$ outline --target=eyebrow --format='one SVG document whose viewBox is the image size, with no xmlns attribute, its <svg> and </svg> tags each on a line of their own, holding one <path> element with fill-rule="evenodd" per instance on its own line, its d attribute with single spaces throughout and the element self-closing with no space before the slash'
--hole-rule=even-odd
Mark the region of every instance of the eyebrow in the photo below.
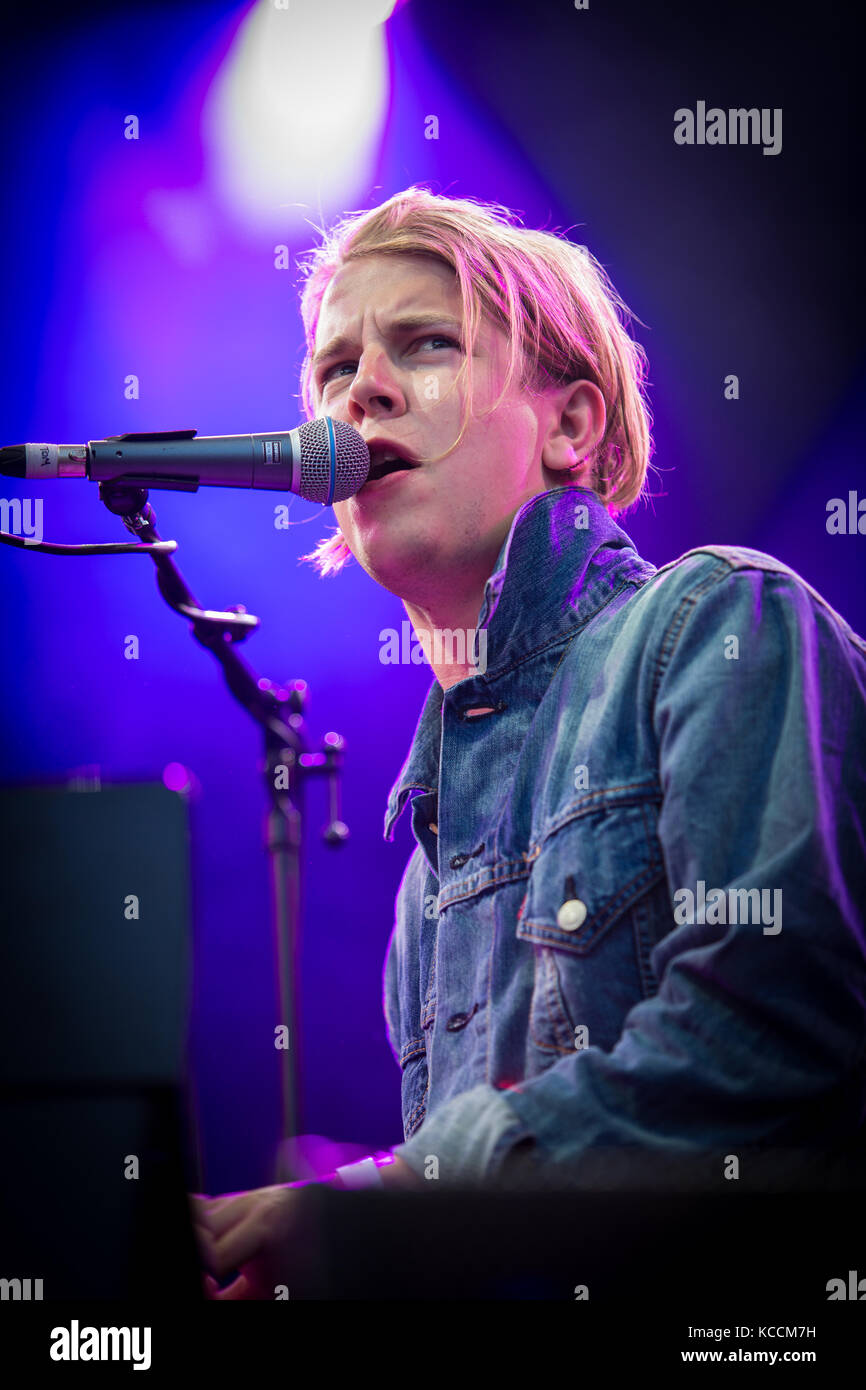
<svg viewBox="0 0 866 1390">
<path fill-rule="evenodd" d="M 450 327 L 462 333 L 461 325 L 451 315 L 432 312 L 425 312 L 395 317 L 387 327 L 386 333 L 393 336 L 400 336 L 422 328 L 441 327 Z M 315 353 L 311 360 L 311 368 L 314 373 L 326 362 L 350 350 L 352 339 L 345 335 L 337 335 L 320 350 Z"/>
</svg>

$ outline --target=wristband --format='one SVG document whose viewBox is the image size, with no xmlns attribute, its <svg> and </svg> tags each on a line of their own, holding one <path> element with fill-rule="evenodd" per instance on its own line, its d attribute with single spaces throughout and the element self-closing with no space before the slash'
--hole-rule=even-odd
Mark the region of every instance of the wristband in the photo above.
<svg viewBox="0 0 866 1390">
<path fill-rule="evenodd" d="M 379 1172 L 376 1160 L 371 1156 L 354 1163 L 341 1166 L 336 1169 L 336 1175 L 343 1187 L 348 1190 L 353 1190 L 367 1188 L 377 1188 L 384 1189 L 384 1182 Z"/>
</svg>

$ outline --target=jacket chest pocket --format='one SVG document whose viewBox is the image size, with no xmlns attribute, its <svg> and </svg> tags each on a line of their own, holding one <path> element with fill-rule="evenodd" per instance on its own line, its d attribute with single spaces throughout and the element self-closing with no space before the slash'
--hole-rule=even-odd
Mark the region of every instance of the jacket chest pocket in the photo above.
<svg viewBox="0 0 866 1390">
<path fill-rule="evenodd" d="M 626 1014 L 640 1000 L 657 991 L 658 983 L 649 961 L 655 943 L 674 926 L 666 877 L 654 830 L 655 812 L 652 803 L 595 807 L 576 814 L 550 830 L 537 847 L 515 935 L 533 951 L 526 1062 L 528 1075 L 543 1069 L 557 1056 L 590 1045 L 609 1051 L 620 1036 Z"/>
</svg>

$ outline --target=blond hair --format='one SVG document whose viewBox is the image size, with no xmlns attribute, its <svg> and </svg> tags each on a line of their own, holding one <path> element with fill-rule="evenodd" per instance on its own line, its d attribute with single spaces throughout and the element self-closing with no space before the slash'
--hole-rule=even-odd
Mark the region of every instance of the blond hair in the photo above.
<svg viewBox="0 0 866 1390">
<path fill-rule="evenodd" d="M 626 329 L 634 317 L 589 249 L 558 234 L 523 227 L 513 213 L 502 205 L 446 197 L 414 185 L 372 209 L 345 217 L 323 235 L 321 244 L 302 258 L 301 309 L 307 348 L 301 375 L 302 402 L 309 418 L 314 415 L 312 357 L 322 300 L 334 273 L 346 263 L 375 254 L 427 254 L 446 264 L 456 275 L 463 305 L 466 352 L 458 377 L 465 376 L 467 389 L 458 444 L 467 427 L 472 409 L 472 352 L 483 314 L 506 333 L 511 346 L 506 379 L 495 410 L 519 373 L 521 386 L 532 392 L 577 379 L 591 379 L 603 394 L 607 416 L 604 434 L 592 452 L 589 484 L 613 517 L 634 504 L 642 494 L 653 448 L 651 411 L 646 396 L 648 363 L 645 352 Z M 313 561 L 322 575 L 339 572 L 351 554 L 338 528 L 303 559 Z"/>
</svg>

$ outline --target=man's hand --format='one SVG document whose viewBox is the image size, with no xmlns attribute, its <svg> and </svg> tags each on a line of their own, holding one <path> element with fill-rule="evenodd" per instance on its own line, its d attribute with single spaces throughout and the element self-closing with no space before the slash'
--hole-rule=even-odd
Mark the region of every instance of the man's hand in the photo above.
<svg viewBox="0 0 866 1390">
<path fill-rule="evenodd" d="M 204 1282 L 207 1297 L 220 1300 L 273 1299 L 277 1285 L 291 1286 L 292 1279 L 309 1269 L 317 1254 L 316 1236 L 304 1187 L 276 1185 L 258 1189 L 212 1197 L 194 1193 L 189 1198 L 198 1246 L 207 1272 Z M 386 1190 L 417 1190 L 426 1184 L 399 1156 L 392 1163 L 383 1165 L 379 1170 Z M 222 1290 L 217 1283 L 235 1269 L 240 1271 L 239 1277 Z"/>
<path fill-rule="evenodd" d="M 219 1300 L 274 1299 L 276 1287 L 282 1284 L 288 1288 L 313 1261 L 315 1236 L 305 1191 L 283 1184 L 248 1191 L 228 1194 L 213 1198 L 196 1194 L 189 1196 L 196 1236 L 203 1263 L 209 1273 L 204 1280 L 207 1296 Z M 224 1290 L 217 1284 L 233 1270 L 240 1270 L 239 1277 Z"/>
</svg>

